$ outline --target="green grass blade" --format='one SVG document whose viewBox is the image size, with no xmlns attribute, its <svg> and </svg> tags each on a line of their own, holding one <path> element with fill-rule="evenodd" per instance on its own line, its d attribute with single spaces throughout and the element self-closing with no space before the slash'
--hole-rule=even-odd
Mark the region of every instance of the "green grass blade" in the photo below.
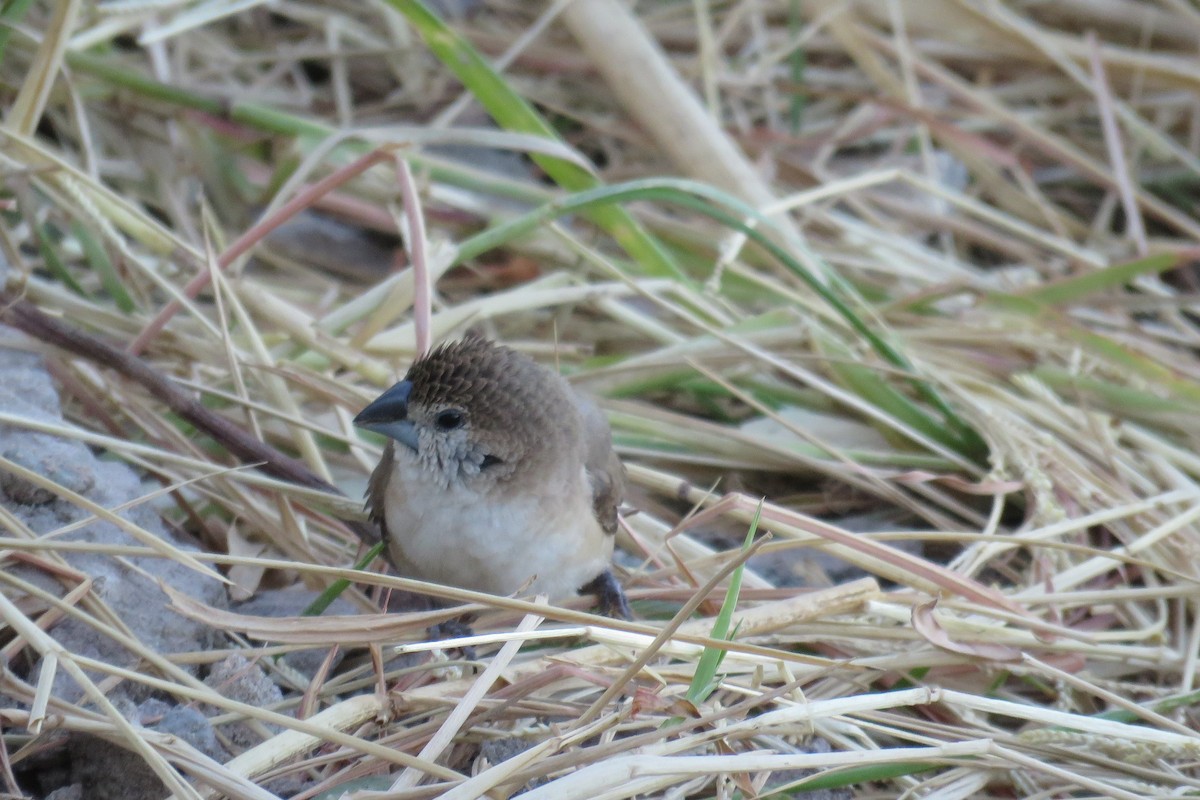
<svg viewBox="0 0 1200 800">
<path fill-rule="evenodd" d="M 993 293 L 982 298 L 986 305 L 999 311 L 1029 317 L 1062 336 L 1075 342 L 1092 354 L 1106 361 L 1119 370 L 1159 384 L 1174 396 L 1195 403 L 1200 403 L 1200 383 L 1178 376 L 1172 368 L 1109 338 L 1086 329 L 1068 315 L 1052 307 L 1021 296 Z"/>
<path fill-rule="evenodd" d="M 801 88 L 804 83 L 807 66 L 806 52 L 803 45 L 795 48 L 788 58 L 790 78 L 793 86 L 789 104 L 789 130 L 792 136 L 798 136 L 802 125 L 803 115 L 807 105 L 807 95 Z M 790 36 L 797 36 L 803 24 L 802 0 L 791 0 L 788 9 L 788 32 Z"/>
<path fill-rule="evenodd" d="M 71 225 L 72 233 L 80 243 L 87 262 L 98 275 L 105 290 L 112 298 L 117 307 L 123 312 L 129 314 L 136 310 L 136 305 L 126 290 L 121 278 L 103 246 L 82 223 L 76 222 Z"/>
<path fill-rule="evenodd" d="M 28 10 L 32 6 L 33 0 L 5 0 L 0 5 L 0 61 L 2 61 L 6 47 L 11 36 L 14 26 L 18 25 L 24 18 Z"/>
<path fill-rule="evenodd" d="M 958 442 L 952 432 L 925 413 L 923 409 L 884 380 L 875 368 L 853 362 L 851 350 L 824 336 L 820 341 L 823 348 L 834 351 L 833 356 L 828 362 L 828 369 L 857 396 L 930 439 L 951 448 L 957 448 Z M 881 434 L 897 445 L 909 439 L 896 436 L 893 429 L 879 426 Z"/>
<path fill-rule="evenodd" d="M 317 616 L 323 613 L 332 603 L 336 598 L 349 588 L 351 582 L 346 579 L 337 579 L 332 583 L 302 611 L 302 616 Z M 385 543 L 381 541 L 371 547 L 367 552 L 354 566 L 354 570 L 363 570 L 377 557 L 382 553 Z"/>
<path fill-rule="evenodd" d="M 1127 284 L 1136 277 L 1148 274 L 1159 273 L 1177 266 L 1184 260 L 1184 255 L 1176 253 L 1160 253 L 1126 263 L 1088 272 L 1036 287 L 1021 294 L 1025 298 L 1048 305 L 1065 305 L 1091 295 Z"/>
<path fill-rule="evenodd" d="M 727 651 L 717 648 L 707 647 L 703 651 L 696 668 L 686 696 L 688 700 L 695 704 L 703 702 L 718 684 L 717 673 Z M 733 570 L 721 609 L 714 621 L 710 637 L 719 640 L 726 640 L 730 638 L 729 633 L 733 614 L 738 602 L 744 568 L 744 563 Z M 761 500 L 743 543 L 743 552 L 750 548 L 759 524 L 763 504 Z"/>
<path fill-rule="evenodd" d="M 1140 420 L 1161 423 L 1172 420 L 1189 427 L 1200 414 L 1200 406 L 1195 402 L 1188 402 L 1161 396 L 1150 391 L 1114 383 L 1108 380 L 1074 373 L 1065 369 L 1048 365 L 1035 367 L 1030 373 L 1064 398 L 1084 398 L 1089 406 L 1105 410 L 1109 413 Z"/>
<path fill-rule="evenodd" d="M 340 133 L 333 126 L 275 109 L 265 105 L 242 101 L 224 103 L 191 91 L 160 82 L 136 70 L 117 63 L 113 60 L 84 53 L 68 52 L 66 61 L 75 70 L 146 99 L 196 111 L 214 118 L 234 122 L 264 133 L 287 136 L 318 142 Z M 418 170 L 429 175 L 430 179 L 458 187 L 532 203 L 546 202 L 548 192 L 543 188 L 420 154 L 406 153 L 405 158 Z M 358 157 L 370 151 L 375 144 L 348 136 L 336 152 Z"/>
<path fill-rule="evenodd" d="M 39 251 L 46 269 L 58 280 L 75 293 L 85 297 L 91 297 L 69 271 L 65 264 L 59 256 L 54 242 L 44 225 L 37 225 L 35 230 Z"/>
<path fill-rule="evenodd" d="M 534 134 L 557 140 L 558 135 L 542 116 L 498 75 L 469 42 L 449 27 L 420 0 L 387 0 L 388 4 L 403 14 L 420 35 L 433 53 L 457 76 L 500 126 L 508 130 Z M 624 209 L 610 205 L 598 205 L 588 209 L 588 218 L 609 233 L 648 275 L 673 277 L 688 280 L 667 250 Z M 602 185 L 597 177 L 575 164 L 541 154 L 530 154 L 532 159 L 561 187 L 570 191 L 581 191 Z"/>
<path fill-rule="evenodd" d="M 941 765 L 918 762 L 898 762 L 893 763 L 825 770 L 796 784 L 794 789 L 785 789 L 782 793 L 774 792 L 761 795 L 763 800 L 782 800 L 793 797 L 803 797 L 812 792 L 823 790 L 830 790 L 880 782 L 903 776 L 916 775 L 938 769 Z M 793 795 L 791 791 L 799 793 Z"/>
<path fill-rule="evenodd" d="M 1200 703 L 1200 689 L 1179 696 L 1163 699 L 1150 704 L 1150 709 L 1156 714 L 1168 714 L 1178 709 L 1195 706 Z M 1116 721 L 1131 724 L 1135 724 L 1144 718 L 1125 708 L 1115 708 L 1094 715 L 1095 718 Z"/>
</svg>

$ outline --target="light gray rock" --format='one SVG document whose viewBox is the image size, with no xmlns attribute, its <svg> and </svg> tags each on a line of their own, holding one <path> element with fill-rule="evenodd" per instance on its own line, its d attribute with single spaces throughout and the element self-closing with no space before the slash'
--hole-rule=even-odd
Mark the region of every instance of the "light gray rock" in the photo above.
<svg viewBox="0 0 1200 800">
<path fill-rule="evenodd" d="M 66 563 L 93 579 L 92 593 L 109 605 L 137 639 L 156 652 L 165 654 L 209 649 L 216 636 L 207 626 L 180 616 L 167 608 L 167 599 L 158 586 L 160 580 L 207 604 L 225 605 L 225 593 L 220 583 L 170 559 L 142 557 L 115 558 L 102 553 L 63 553 Z M 111 510 L 147 494 L 135 472 L 122 462 L 100 458 L 79 441 L 30 431 L 17 426 L 0 425 L 0 454 Z M 31 352 L 23 335 L 0 325 L 0 411 L 39 421 L 62 424 L 59 397 L 40 357 Z M 0 468 L 0 503 L 35 534 L 47 534 L 88 517 L 89 512 Z M 132 666 L 138 657 L 82 620 L 69 615 L 48 631 L 69 651 L 118 665 Z M 96 521 L 61 536 L 60 540 L 115 545 L 139 545 L 138 541 L 112 523 Z M 119 513 L 125 518 L 180 549 L 193 549 L 166 530 L 153 507 L 138 505 Z M 66 592 L 62 582 L 44 569 L 25 563 L 6 566 L 10 575 L 60 597 Z M 69 700 L 78 700 L 82 690 L 60 669 L 54 687 L 55 694 Z M 127 684 L 122 689 L 136 699 L 149 693 L 136 684 Z"/>
<path fill-rule="evenodd" d="M 211 724 L 201 711 L 192 706 L 177 706 L 152 697 L 138 707 L 138 723 L 145 727 L 158 732 L 175 736 L 189 744 L 205 755 L 219 762 L 224 762 L 229 758 L 229 754 L 218 740 Z"/>
<path fill-rule="evenodd" d="M 238 653 L 233 653 L 213 666 L 204 683 L 229 699 L 259 707 L 269 707 L 277 704 L 283 700 L 282 691 L 266 674 L 261 668 Z M 221 732 L 239 747 L 248 748 L 258 744 L 262 739 L 248 724 L 237 722 L 221 726 Z M 211 713 L 223 713 L 224 709 L 207 707 Z"/>
</svg>

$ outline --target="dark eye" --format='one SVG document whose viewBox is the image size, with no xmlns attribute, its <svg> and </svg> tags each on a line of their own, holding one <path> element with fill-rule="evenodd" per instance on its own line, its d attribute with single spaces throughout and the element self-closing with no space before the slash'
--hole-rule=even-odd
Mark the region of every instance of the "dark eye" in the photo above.
<svg viewBox="0 0 1200 800">
<path fill-rule="evenodd" d="M 458 428 L 464 423 L 465 418 L 463 412 L 457 409 L 446 409 L 438 414 L 435 419 L 435 424 L 439 430 L 448 431 Z"/>
<path fill-rule="evenodd" d="M 502 460 L 495 456 L 490 454 L 485 455 L 480 465 L 480 471 L 485 470 L 490 467 L 502 463 Z"/>
</svg>

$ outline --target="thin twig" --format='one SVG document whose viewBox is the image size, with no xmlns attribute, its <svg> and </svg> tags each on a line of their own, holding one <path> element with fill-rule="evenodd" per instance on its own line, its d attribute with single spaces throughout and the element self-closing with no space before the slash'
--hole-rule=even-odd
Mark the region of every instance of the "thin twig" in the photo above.
<svg viewBox="0 0 1200 800">
<path fill-rule="evenodd" d="M 270 216 L 249 229 L 217 259 L 217 269 L 225 270 L 266 236 L 309 207 L 320 197 L 332 191 L 375 165 L 393 158 L 396 147 L 388 145 L 374 150 L 304 189 Z M 171 300 L 131 342 L 128 349 L 131 354 L 138 355 L 182 307 L 178 300 Z M 184 287 L 184 294 L 192 299 L 212 281 L 209 270 L 202 270 Z"/>
<path fill-rule="evenodd" d="M 264 472 L 292 483 L 339 495 L 341 491 L 319 477 L 304 464 L 266 444 L 226 418 L 210 410 L 172 380 L 137 357 L 42 312 L 27 300 L 14 297 L 9 290 L 0 292 L 0 318 L 36 339 L 113 370 L 148 390 L 152 395 L 185 420 L 209 435 L 232 454 L 245 462 L 259 465 Z M 365 542 L 377 539 L 370 526 L 355 520 L 344 521 Z"/>
</svg>

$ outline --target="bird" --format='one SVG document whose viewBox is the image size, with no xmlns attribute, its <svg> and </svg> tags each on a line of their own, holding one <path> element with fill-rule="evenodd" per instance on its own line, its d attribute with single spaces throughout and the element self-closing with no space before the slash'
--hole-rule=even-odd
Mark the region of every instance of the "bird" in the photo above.
<svg viewBox="0 0 1200 800">
<path fill-rule="evenodd" d="M 554 604 L 578 594 L 596 594 L 602 614 L 630 619 L 628 600 L 610 568 L 624 484 L 624 469 L 613 448 L 609 423 L 593 400 L 570 385 L 563 377 L 516 350 L 476 335 L 440 345 L 413 362 L 403 379 L 388 389 L 355 416 L 354 425 L 387 437 L 383 455 L 368 481 L 366 512 L 380 530 L 391 560 L 401 576 L 495 595 L 544 594 Z"/>
</svg>

